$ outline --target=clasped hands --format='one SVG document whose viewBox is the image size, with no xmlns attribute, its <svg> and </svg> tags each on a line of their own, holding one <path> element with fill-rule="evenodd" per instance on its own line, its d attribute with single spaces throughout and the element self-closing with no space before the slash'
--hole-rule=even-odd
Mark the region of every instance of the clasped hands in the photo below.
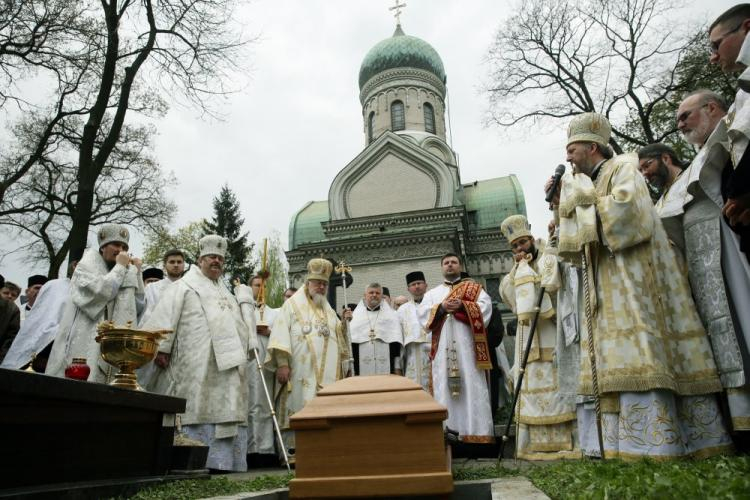
<svg viewBox="0 0 750 500">
<path fill-rule="evenodd" d="M 443 301 L 441 305 L 444 311 L 449 314 L 453 314 L 463 309 L 463 305 L 462 301 L 456 298 L 448 298 Z"/>
</svg>

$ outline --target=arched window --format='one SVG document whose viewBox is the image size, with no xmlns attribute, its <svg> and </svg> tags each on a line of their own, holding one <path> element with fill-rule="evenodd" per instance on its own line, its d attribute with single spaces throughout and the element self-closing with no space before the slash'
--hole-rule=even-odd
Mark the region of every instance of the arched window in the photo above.
<svg viewBox="0 0 750 500">
<path fill-rule="evenodd" d="M 392 131 L 405 130 L 405 122 L 404 105 L 402 101 L 394 101 L 391 105 L 391 127 Z"/>
<path fill-rule="evenodd" d="M 435 124 L 435 120 L 434 109 L 431 104 L 425 102 L 423 106 L 424 112 L 424 116 L 425 130 L 426 132 L 436 134 Z"/>
<path fill-rule="evenodd" d="M 374 111 L 369 114 L 367 125 L 367 131 L 368 143 L 372 142 L 374 138 L 373 132 L 374 126 L 375 112 L 374 114 Z"/>
</svg>

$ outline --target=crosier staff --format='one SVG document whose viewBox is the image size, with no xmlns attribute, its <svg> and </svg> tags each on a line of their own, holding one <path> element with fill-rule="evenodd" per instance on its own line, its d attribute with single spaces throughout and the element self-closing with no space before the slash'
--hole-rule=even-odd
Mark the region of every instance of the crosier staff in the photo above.
<svg viewBox="0 0 750 500">
<path fill-rule="evenodd" d="M 274 405 L 265 382 L 263 371 L 264 371 L 257 346 L 257 339 L 252 343 L 255 362 L 258 373 L 271 414 L 276 436 L 278 440 L 279 446 L 282 451 L 284 462 L 289 472 L 291 471 L 288 456 L 283 441 Z M 247 323 L 254 324 L 254 313 L 249 304 L 244 303 L 240 305 L 241 314 Z M 241 284 L 239 279 L 235 279 L 234 284 L 235 288 Z"/>
<path fill-rule="evenodd" d="M 348 303 L 347 294 L 346 274 L 352 272 L 352 267 L 346 265 L 344 261 L 342 260 L 335 269 L 342 277 L 343 299 L 345 309 Z M 352 346 L 349 327 L 349 323 L 352 319 L 344 316 L 345 321 L 344 321 L 343 325 L 345 329 L 350 356 L 352 352 Z M 350 372 L 353 376 L 354 360 L 351 356 L 349 359 L 349 366 Z"/>
</svg>

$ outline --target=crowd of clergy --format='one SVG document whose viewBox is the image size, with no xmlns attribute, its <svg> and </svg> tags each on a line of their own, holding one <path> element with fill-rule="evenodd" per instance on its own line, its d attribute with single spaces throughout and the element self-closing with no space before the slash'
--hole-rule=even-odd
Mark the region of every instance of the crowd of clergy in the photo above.
<svg viewBox="0 0 750 500">
<path fill-rule="evenodd" d="M 88 381 L 108 383 L 115 371 L 100 356 L 95 327 L 104 320 L 145 329 L 173 331 L 160 343 L 155 361 L 139 370 L 139 383 L 149 391 L 186 398 L 186 411 L 179 416 L 178 433 L 210 446 L 208 468 L 233 472 L 294 457 L 294 437 L 289 420 L 322 388 L 345 377 L 389 374 L 410 378 L 448 409 L 446 440 L 483 446 L 499 440 L 493 421 L 499 406 L 513 408 L 517 458 L 535 460 L 590 457 L 653 458 L 701 457 L 747 450 L 750 431 L 750 162 L 750 4 L 737 5 L 720 16 L 709 28 L 711 61 L 738 78 L 736 99 L 730 105 L 710 89 L 697 89 L 683 98 L 676 115 L 676 126 L 698 152 L 688 164 L 667 145 L 654 144 L 616 156 L 609 147 L 611 127 L 604 114 L 582 113 L 569 122 L 565 152 L 572 169 L 545 183 L 554 218 L 542 234 L 535 234 L 523 214 L 508 216 L 499 228 L 514 256 L 514 265 L 501 281 L 499 295 L 516 320 L 511 367 L 496 324 L 500 314 L 482 285 L 466 274 L 460 254 L 449 253 L 435 260 L 444 282 L 427 284 L 424 268 L 404 276 L 410 296 L 391 299 L 381 283 L 360 284 L 360 302 L 334 311 L 327 299 L 333 264 L 325 258 L 310 259 L 303 287 L 287 289 L 282 307 L 274 310 L 262 301 L 263 275 L 227 285 L 223 266 L 229 242 L 218 234 L 202 237 L 196 262 L 185 271 L 186 254 L 177 248 L 164 254 L 163 269 L 144 269 L 140 260 L 128 254 L 129 232 L 123 225 L 105 224 L 97 232 L 98 245 L 71 263 L 68 278 L 29 277 L 24 307 L 14 305 L 22 289 L 13 283 L 0 282 L 0 343 L 3 368 L 28 369 L 60 377 L 75 359 L 84 359 L 91 369 Z M 490 384 L 491 372 L 501 372 L 503 384 Z"/>
</svg>

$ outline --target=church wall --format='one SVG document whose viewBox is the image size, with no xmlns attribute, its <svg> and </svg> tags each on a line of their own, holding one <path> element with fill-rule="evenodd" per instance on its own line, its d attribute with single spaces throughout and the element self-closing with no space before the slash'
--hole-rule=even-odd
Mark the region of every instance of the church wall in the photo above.
<svg viewBox="0 0 750 500">
<path fill-rule="evenodd" d="M 381 214 L 420 210 L 435 208 L 437 201 L 437 187 L 433 178 L 422 170 L 391 154 L 387 154 L 380 162 L 357 181 L 347 194 L 346 204 L 350 217 L 356 218 Z"/>
<path fill-rule="evenodd" d="M 366 286 L 373 282 L 378 282 L 383 286 L 388 287 L 392 298 L 401 295 L 409 296 L 404 276 L 413 271 L 424 271 L 429 289 L 443 282 L 440 266 L 440 256 L 422 259 L 416 259 L 412 261 L 393 262 L 381 264 L 373 264 L 357 266 L 353 266 L 352 275 L 356 281 L 347 289 L 347 298 L 352 303 L 358 302 L 363 296 Z M 343 304 L 343 289 L 337 288 L 337 304 Z"/>
</svg>

